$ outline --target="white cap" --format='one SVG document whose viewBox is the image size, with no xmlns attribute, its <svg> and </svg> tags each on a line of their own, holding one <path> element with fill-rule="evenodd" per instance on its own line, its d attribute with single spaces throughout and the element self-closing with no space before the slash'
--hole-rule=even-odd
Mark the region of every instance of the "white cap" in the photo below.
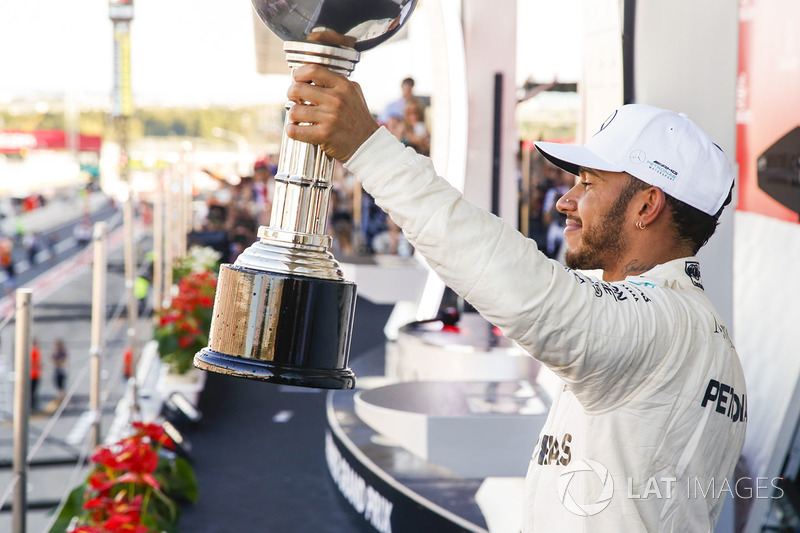
<svg viewBox="0 0 800 533">
<path fill-rule="evenodd" d="M 546 142 L 534 142 L 538 150 L 555 165 L 573 174 L 579 174 L 580 167 L 597 170 L 628 173 L 650 185 L 658 187 L 667 194 L 712 216 L 718 213 L 729 193 L 733 182 L 733 174 L 727 158 L 721 149 L 693 122 L 685 115 L 643 104 L 630 104 L 620 108 L 607 119 L 596 134 L 583 146 Z"/>
</svg>

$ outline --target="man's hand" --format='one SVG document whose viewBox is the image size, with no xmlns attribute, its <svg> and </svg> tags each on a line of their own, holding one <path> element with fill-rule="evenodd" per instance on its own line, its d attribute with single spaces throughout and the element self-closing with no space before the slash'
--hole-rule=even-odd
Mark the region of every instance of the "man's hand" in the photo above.
<svg viewBox="0 0 800 533">
<path fill-rule="evenodd" d="M 288 111 L 289 122 L 286 127 L 286 132 L 289 137 L 299 141 L 319 145 L 330 156 L 343 162 L 348 161 L 355 151 L 379 128 L 368 108 L 359 85 L 338 74 L 318 65 L 308 64 L 295 69 L 294 80 L 287 93 L 288 98 L 295 103 Z"/>
</svg>

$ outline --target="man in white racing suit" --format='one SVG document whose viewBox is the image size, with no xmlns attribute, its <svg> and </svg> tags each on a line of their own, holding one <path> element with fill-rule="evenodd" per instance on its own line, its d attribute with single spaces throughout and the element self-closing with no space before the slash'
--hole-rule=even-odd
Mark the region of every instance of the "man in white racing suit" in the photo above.
<svg viewBox="0 0 800 533">
<path fill-rule="evenodd" d="M 713 233 L 723 207 L 729 202 L 734 178 L 724 153 L 686 116 L 642 104 L 620 107 L 584 147 L 537 142 L 537 148 L 554 164 L 579 176 L 581 180 L 558 201 L 557 208 L 567 216 L 565 261 L 569 269 L 545 257 L 530 240 L 493 215 L 464 200 L 461 194 L 436 174 L 430 160 L 403 146 L 372 119 L 358 85 L 321 67 L 307 65 L 296 70 L 287 96 L 296 103 L 289 112 L 288 136 L 321 146 L 328 154 L 344 162 L 440 276 L 457 293 L 564 381 L 533 451 L 527 475 L 523 514 L 523 531 L 634 532 L 639 531 L 712 532 L 726 496 L 735 485 L 732 475 L 746 435 L 747 405 L 743 372 L 726 328 L 704 293 L 696 253 Z M 602 269 L 602 280 L 577 270 Z"/>
</svg>

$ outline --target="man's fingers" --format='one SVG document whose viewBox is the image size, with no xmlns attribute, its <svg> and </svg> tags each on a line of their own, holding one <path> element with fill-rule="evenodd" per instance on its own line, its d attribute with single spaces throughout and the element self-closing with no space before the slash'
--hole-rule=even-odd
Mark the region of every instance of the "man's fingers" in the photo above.
<svg viewBox="0 0 800 533">
<path fill-rule="evenodd" d="M 311 83 L 323 87 L 333 87 L 339 84 L 343 81 L 348 81 L 345 77 L 319 65 L 313 64 L 305 64 L 294 70 L 293 77 L 296 82 Z"/>
<path fill-rule="evenodd" d="M 287 96 L 290 101 L 299 102 L 310 102 L 316 104 L 318 104 L 324 96 L 324 89 L 320 87 L 303 82 L 298 82 L 296 81 L 290 85 L 287 91 Z"/>
<path fill-rule="evenodd" d="M 301 125 L 294 123 L 288 123 L 285 127 L 286 134 L 291 138 L 296 140 L 302 142 L 318 145 L 322 142 L 321 136 L 318 133 L 318 128 L 311 124 Z"/>
<path fill-rule="evenodd" d="M 294 71 L 294 80 L 287 92 L 288 99 L 296 103 L 289 109 L 286 132 L 289 137 L 299 141 L 319 145 L 330 156 L 345 162 L 356 150 L 378 127 L 370 113 L 359 86 L 340 75 L 318 65 L 302 65 Z"/>
<path fill-rule="evenodd" d="M 317 121 L 315 115 L 317 115 L 319 111 L 315 106 L 306 104 L 301 102 L 302 103 L 295 103 L 287 112 L 289 121 L 293 123 L 313 123 Z"/>
</svg>

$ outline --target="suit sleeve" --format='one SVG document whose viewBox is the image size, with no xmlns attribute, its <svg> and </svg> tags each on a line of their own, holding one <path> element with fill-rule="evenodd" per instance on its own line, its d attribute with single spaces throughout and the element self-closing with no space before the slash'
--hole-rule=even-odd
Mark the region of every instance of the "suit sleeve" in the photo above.
<svg viewBox="0 0 800 533">
<path fill-rule="evenodd" d="M 346 166 L 360 180 L 379 206 L 404 230 L 409 240 L 444 282 L 479 311 L 484 317 L 567 382 L 586 409 L 602 409 L 623 400 L 651 374 L 664 359 L 666 339 L 674 334 L 673 308 L 666 294 L 655 285 L 645 287 L 626 282 L 606 283 L 565 268 L 540 252 L 535 243 L 497 217 L 464 199 L 461 193 L 436 174 L 430 160 L 401 145 L 382 127 L 355 153 Z"/>
</svg>

